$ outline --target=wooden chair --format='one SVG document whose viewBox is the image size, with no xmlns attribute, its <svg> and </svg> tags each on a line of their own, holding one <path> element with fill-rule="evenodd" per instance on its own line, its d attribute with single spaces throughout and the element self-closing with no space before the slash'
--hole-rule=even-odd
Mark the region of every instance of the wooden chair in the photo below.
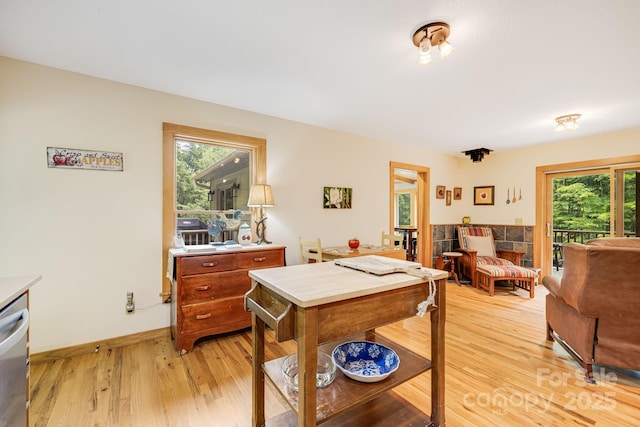
<svg viewBox="0 0 640 427">
<path fill-rule="evenodd" d="M 305 240 L 299 237 L 299 249 L 301 258 L 303 263 L 308 262 L 306 263 L 322 262 L 322 252 L 321 241 L 319 238 L 315 240 Z"/>
<path fill-rule="evenodd" d="M 403 244 L 403 236 L 399 234 L 392 234 L 386 233 L 382 230 L 381 246 L 386 247 L 403 249 L 402 242 Z"/>
<path fill-rule="evenodd" d="M 473 287 L 478 287 L 477 266 L 485 265 L 494 266 L 515 266 L 523 269 L 520 265 L 521 257 L 525 253 L 511 250 L 498 250 L 496 249 L 491 228 L 487 227 L 470 227 L 458 226 L 458 239 L 460 247 L 457 251 L 464 253 L 458 262 L 459 268 L 463 275 L 471 279 Z M 524 270 L 523 275 L 528 277 Z"/>
</svg>

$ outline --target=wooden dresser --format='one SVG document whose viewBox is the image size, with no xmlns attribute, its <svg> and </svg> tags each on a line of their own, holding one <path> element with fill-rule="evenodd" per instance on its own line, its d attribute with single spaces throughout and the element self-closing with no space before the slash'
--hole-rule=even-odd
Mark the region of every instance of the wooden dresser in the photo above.
<svg viewBox="0 0 640 427">
<path fill-rule="evenodd" d="M 249 270 L 285 266 L 285 247 L 277 245 L 251 245 L 241 249 L 202 253 L 191 253 L 180 250 L 170 250 L 173 259 L 171 309 L 171 332 L 177 352 L 184 353 L 191 351 L 196 340 L 206 336 L 234 331 L 251 326 L 251 314 L 244 310 L 244 295 L 250 289 L 251 281 L 248 275 Z"/>
</svg>

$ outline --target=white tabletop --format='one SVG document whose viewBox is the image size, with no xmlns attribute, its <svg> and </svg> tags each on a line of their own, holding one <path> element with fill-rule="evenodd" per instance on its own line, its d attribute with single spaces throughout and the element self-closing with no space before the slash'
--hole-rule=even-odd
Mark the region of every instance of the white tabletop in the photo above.
<svg viewBox="0 0 640 427">
<path fill-rule="evenodd" d="M 40 275 L 30 275 L 26 276 L 0 277 L 0 310 L 16 298 L 27 290 L 43 277 Z"/>
<path fill-rule="evenodd" d="M 394 273 L 379 276 L 336 265 L 332 262 L 323 262 L 249 271 L 249 276 L 289 301 L 301 307 L 311 307 L 334 302 L 424 283 L 429 279 L 404 273 Z M 440 270 L 422 268 L 422 272 L 430 272 L 434 280 L 444 279 L 448 278 L 448 273 Z"/>
</svg>

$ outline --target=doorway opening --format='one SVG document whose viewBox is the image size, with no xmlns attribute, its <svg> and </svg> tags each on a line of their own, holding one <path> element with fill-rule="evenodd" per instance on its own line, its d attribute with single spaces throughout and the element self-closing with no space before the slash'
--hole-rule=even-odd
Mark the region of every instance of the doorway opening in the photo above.
<svg viewBox="0 0 640 427">
<path fill-rule="evenodd" d="M 428 231 L 429 223 L 429 208 L 428 204 L 429 196 L 429 168 L 420 166 L 397 162 L 390 162 L 389 217 L 389 230 L 403 235 L 403 244 L 407 253 L 407 259 L 419 262 L 424 266 L 428 266 L 427 261 L 431 259 L 432 250 L 431 245 L 431 236 Z"/>
</svg>

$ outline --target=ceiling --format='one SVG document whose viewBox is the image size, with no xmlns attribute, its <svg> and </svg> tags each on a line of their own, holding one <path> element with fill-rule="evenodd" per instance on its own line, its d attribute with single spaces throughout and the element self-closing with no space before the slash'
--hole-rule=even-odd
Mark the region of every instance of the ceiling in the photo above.
<svg viewBox="0 0 640 427">
<path fill-rule="evenodd" d="M 419 146 L 462 157 L 462 150 L 484 147 L 498 151 L 638 127 L 640 122 L 640 0 L 482 0 L 417 1 L 328 0 L 311 2 L 296 0 L 85 0 L 1 0 L 0 5 L 0 55 L 314 125 L 388 141 Z M 443 61 L 437 54 L 430 65 L 420 67 L 412 36 L 417 27 L 433 21 L 445 21 L 451 26 L 450 42 L 456 50 Z M 582 113 L 579 130 L 557 134 L 554 117 L 572 113 Z"/>
</svg>

